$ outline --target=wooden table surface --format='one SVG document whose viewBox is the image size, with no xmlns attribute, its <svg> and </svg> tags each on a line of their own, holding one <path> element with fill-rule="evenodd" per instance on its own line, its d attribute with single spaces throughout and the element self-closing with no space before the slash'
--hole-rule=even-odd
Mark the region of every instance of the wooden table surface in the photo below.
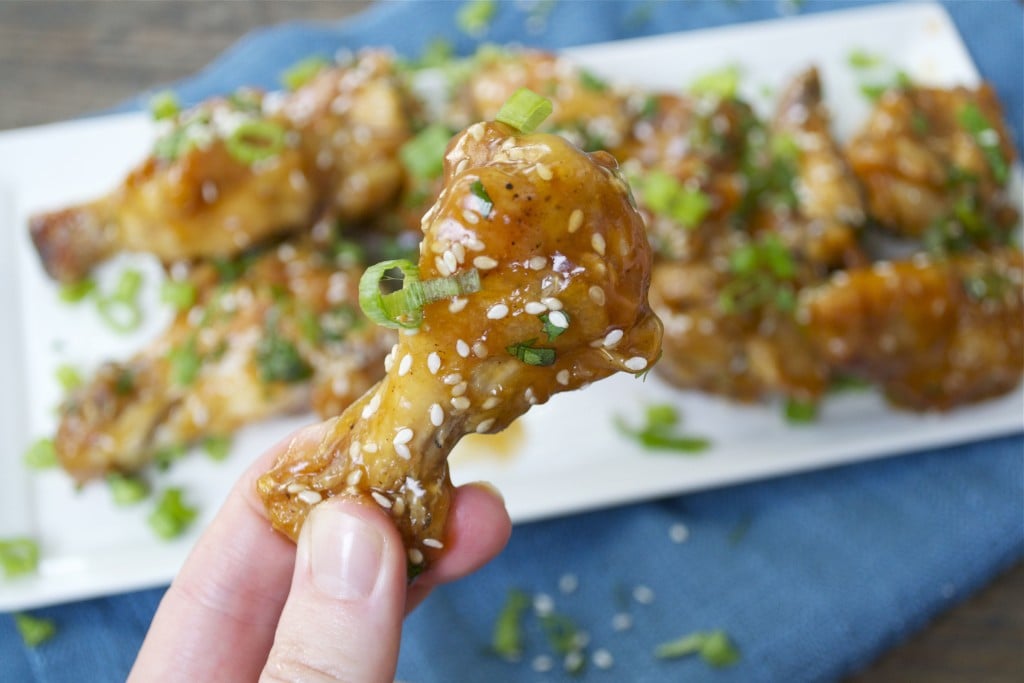
<svg viewBox="0 0 1024 683">
<path fill-rule="evenodd" d="M 132 94 L 194 73 L 243 34 L 256 27 L 291 20 L 336 20 L 366 9 L 367 1 L 292 0 L 288 2 L 209 0 L 204 2 L 111 0 L 37 1 L 0 0 L 0 130 L 62 120 L 118 103 Z M 1024 562 L 885 655 L 850 681 L 857 683 L 979 683 L 1017 683 L 1024 680 Z"/>
</svg>

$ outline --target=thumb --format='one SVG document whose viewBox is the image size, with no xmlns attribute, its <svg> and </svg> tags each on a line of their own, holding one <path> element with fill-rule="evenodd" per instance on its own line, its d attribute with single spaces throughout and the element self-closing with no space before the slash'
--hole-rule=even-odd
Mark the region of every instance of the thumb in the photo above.
<svg viewBox="0 0 1024 683">
<path fill-rule="evenodd" d="M 399 533 L 389 518 L 379 509 L 339 498 L 332 498 L 314 507 L 300 532 L 291 589 L 280 618 L 273 645 L 261 681 L 344 681 L 348 683 L 392 682 L 397 662 L 406 591 L 406 559 Z"/>
</svg>

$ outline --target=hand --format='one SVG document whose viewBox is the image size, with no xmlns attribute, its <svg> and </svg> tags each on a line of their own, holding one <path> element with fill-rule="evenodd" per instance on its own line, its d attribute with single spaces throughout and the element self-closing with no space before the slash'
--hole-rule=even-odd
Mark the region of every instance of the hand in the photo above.
<svg viewBox="0 0 1024 683">
<path fill-rule="evenodd" d="M 484 485 L 460 486 L 452 502 L 444 555 L 407 588 L 405 552 L 397 529 L 382 509 L 335 497 L 317 506 L 302 528 L 297 548 L 270 527 L 254 488 L 255 479 L 267 469 L 292 439 L 287 439 L 259 458 L 239 481 L 164 596 L 128 680 L 133 681 L 342 681 L 358 683 L 392 681 L 397 663 L 402 620 L 437 585 L 470 574 L 498 554 L 507 542 L 512 525 L 500 497 Z M 293 438 L 319 444 L 322 435 L 318 425 L 298 432 Z"/>
</svg>

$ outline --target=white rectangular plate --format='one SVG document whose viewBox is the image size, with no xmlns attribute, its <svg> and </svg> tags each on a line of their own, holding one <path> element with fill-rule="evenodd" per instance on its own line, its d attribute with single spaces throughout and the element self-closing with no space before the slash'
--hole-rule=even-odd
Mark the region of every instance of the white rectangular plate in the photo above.
<svg viewBox="0 0 1024 683">
<path fill-rule="evenodd" d="M 40 540 L 42 559 L 37 576 L 0 584 L 0 612 L 162 584 L 170 580 L 247 461 L 311 416 L 283 419 L 243 429 L 234 442 L 232 457 L 219 464 L 199 455 L 181 461 L 156 481 L 158 488 L 179 484 L 202 511 L 190 534 L 170 543 L 158 542 L 144 522 L 152 500 L 132 508 L 114 508 L 103 484 L 77 491 L 61 472 L 29 473 L 20 458 L 30 441 L 53 432 L 60 393 L 53 370 L 63 362 L 90 369 L 106 358 L 123 357 L 160 332 L 170 315 L 156 300 L 160 269 L 145 259 L 129 259 L 147 271 L 145 328 L 124 338 L 104 329 L 91 306 L 69 307 L 58 302 L 56 287 L 43 275 L 27 237 L 26 218 L 34 212 L 89 198 L 113 186 L 147 151 L 153 132 L 145 114 L 129 114 L 0 133 L 0 426 L 0 478 L 6 486 L 0 501 L 0 538 L 26 533 Z M 786 425 L 777 406 L 741 406 L 670 388 L 652 376 L 645 383 L 623 375 L 536 408 L 503 436 L 471 438 L 453 457 L 453 478 L 458 482 L 484 479 L 495 483 L 505 495 L 514 521 L 521 522 L 592 508 L 889 455 L 1021 430 L 1024 398 L 1021 392 L 940 416 L 908 414 L 891 409 L 873 392 L 830 397 L 817 424 L 798 427 Z M 666 89 L 679 88 L 706 70 L 736 63 L 743 69 L 745 94 L 764 107 L 788 78 L 812 63 L 819 65 L 839 136 L 846 139 L 868 112 L 847 59 L 854 48 L 885 55 L 892 68 L 901 67 L 917 80 L 936 84 L 976 83 L 979 77 L 950 20 L 938 5 L 876 7 L 580 48 L 569 51 L 576 60 L 613 80 Z M 711 439 L 712 449 L 694 457 L 646 452 L 614 432 L 613 415 L 640 418 L 644 404 L 668 401 L 681 407 L 688 431 Z M 101 280 L 114 278 L 123 261 L 102 269 Z"/>
</svg>

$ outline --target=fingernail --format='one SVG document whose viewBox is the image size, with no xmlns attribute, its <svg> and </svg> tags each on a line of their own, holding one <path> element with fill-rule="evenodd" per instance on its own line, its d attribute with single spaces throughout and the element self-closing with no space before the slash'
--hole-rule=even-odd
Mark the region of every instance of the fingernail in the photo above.
<svg viewBox="0 0 1024 683">
<path fill-rule="evenodd" d="M 321 591 L 335 598 L 343 600 L 364 600 L 372 594 L 382 567 L 385 538 L 373 525 L 356 516 L 334 507 L 319 506 L 311 513 L 310 564 L 313 581 Z"/>
</svg>

